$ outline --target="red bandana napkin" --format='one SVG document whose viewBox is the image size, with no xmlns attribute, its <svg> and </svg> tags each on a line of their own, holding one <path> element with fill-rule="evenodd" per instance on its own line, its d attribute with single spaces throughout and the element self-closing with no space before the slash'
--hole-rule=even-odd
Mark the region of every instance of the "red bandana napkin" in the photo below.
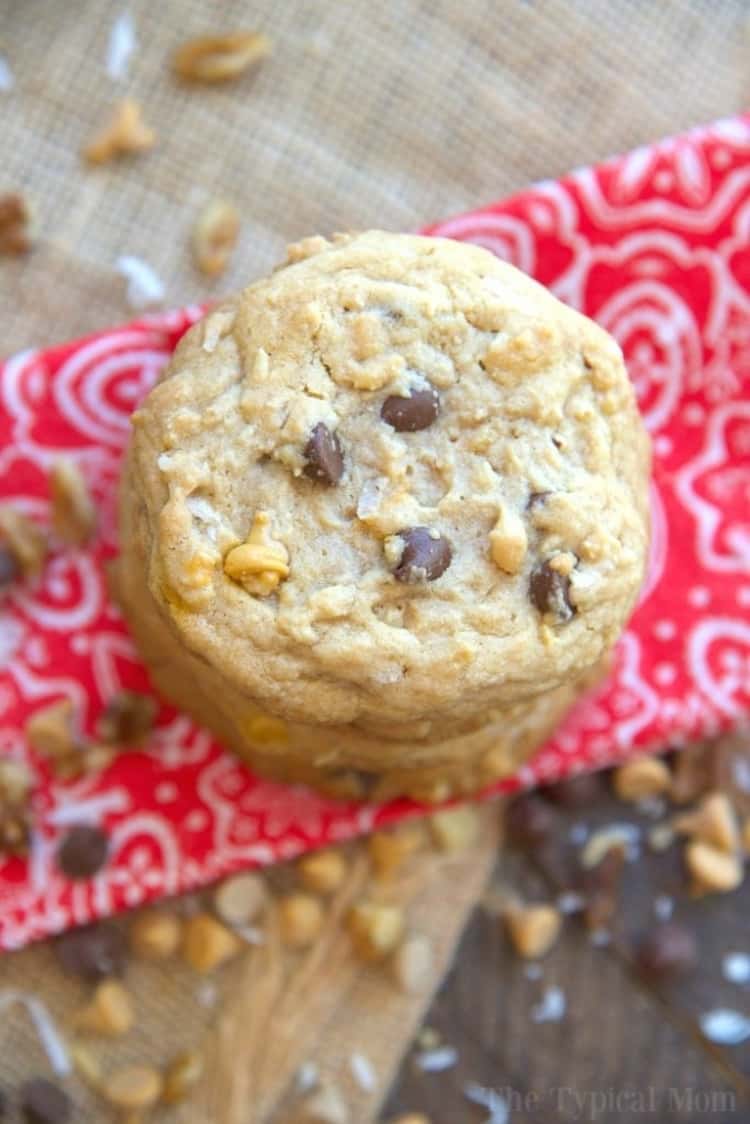
<svg viewBox="0 0 750 1124">
<path fill-rule="evenodd" d="M 710 735 L 739 722 L 750 708 L 750 116 L 733 118 L 645 148 L 558 182 L 544 182 L 510 199 L 428 228 L 426 232 L 479 243 L 538 278 L 561 298 L 599 321 L 622 345 L 654 443 L 653 536 L 648 582 L 606 685 L 577 706 L 557 735 L 502 789 L 548 781 L 623 758 L 638 750 Z M 0 496 L 45 523 L 49 513 L 47 469 L 60 453 L 76 458 L 90 483 L 101 513 L 101 531 L 92 549 L 60 552 L 49 561 L 40 585 L 13 592 L 0 614 L 0 751 L 30 763 L 39 781 L 34 803 L 36 829 L 30 858 L 0 860 L 0 947 L 9 947 L 156 897 L 193 888 L 243 866 L 274 862 L 398 819 L 414 809 L 406 800 L 379 807 L 332 803 L 306 790 L 260 781 L 183 715 L 162 706 L 157 730 L 146 749 L 121 755 L 103 774 L 64 784 L 54 780 L 42 760 L 34 761 L 22 736 L 25 719 L 35 709 L 66 695 L 78 702 L 88 731 L 108 698 L 120 687 L 148 690 L 146 674 L 105 588 L 103 564 L 116 551 L 114 492 L 130 413 L 155 380 L 182 333 L 201 313 L 190 307 L 42 352 L 30 350 L 0 366 Z M 105 824 L 112 841 L 107 869 L 87 883 L 72 884 L 57 871 L 53 853 L 66 824 L 83 821 Z"/>
</svg>

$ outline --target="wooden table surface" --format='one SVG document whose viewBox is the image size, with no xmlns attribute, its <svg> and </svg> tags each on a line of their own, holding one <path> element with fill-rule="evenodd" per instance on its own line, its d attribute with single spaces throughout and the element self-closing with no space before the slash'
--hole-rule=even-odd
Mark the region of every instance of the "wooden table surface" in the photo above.
<svg viewBox="0 0 750 1124">
<path fill-rule="evenodd" d="M 541 979 L 528 979 L 524 966 L 499 930 L 499 918 L 479 906 L 466 930 L 453 967 L 425 1021 L 459 1052 L 456 1066 L 438 1074 L 420 1072 L 412 1055 L 406 1059 L 388 1102 L 385 1120 L 407 1110 L 426 1112 L 432 1124 L 485 1121 L 489 1113 L 468 1103 L 463 1087 L 473 1081 L 504 1093 L 512 1124 L 553 1124 L 593 1120 L 624 1124 L 646 1121 L 724 1124 L 750 1121 L 750 1041 L 734 1047 L 715 1047 L 701 1035 L 697 1020 L 706 1011 L 724 1006 L 750 1015 L 750 986 L 731 983 L 722 976 L 722 958 L 729 952 L 750 953 L 750 879 L 735 893 L 690 899 L 677 845 L 659 855 L 642 846 L 640 856 L 625 867 L 612 944 L 596 948 L 579 916 L 567 918 L 560 941 L 543 962 Z M 548 901 L 573 884 L 577 853 L 584 828 L 607 822 L 649 824 L 649 819 L 617 801 L 604 789 L 593 811 L 561 811 L 553 838 L 534 856 L 503 850 L 498 860 L 494 882 L 517 890 L 524 899 Z M 663 989 L 646 984 L 632 966 L 635 939 L 655 922 L 654 900 L 661 894 L 674 899 L 674 919 L 685 923 L 698 937 L 700 966 L 682 981 Z M 531 1010 L 548 986 L 560 987 L 567 1003 L 564 1017 L 558 1022 L 534 1023 Z"/>
</svg>

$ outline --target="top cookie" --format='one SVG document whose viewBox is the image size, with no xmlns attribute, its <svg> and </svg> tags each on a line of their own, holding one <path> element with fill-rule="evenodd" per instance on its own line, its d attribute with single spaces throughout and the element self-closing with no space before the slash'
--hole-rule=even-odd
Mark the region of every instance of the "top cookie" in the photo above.
<svg viewBox="0 0 750 1124">
<path fill-rule="evenodd" d="M 291 246 L 287 264 L 211 313 L 183 338 L 165 375 L 135 414 L 128 483 L 140 513 L 135 526 L 151 592 L 183 642 L 252 699 L 281 717 L 307 723 L 355 723 L 364 731 L 389 733 L 438 719 L 441 735 L 575 678 L 597 663 L 616 638 L 638 595 L 647 547 L 648 445 L 619 349 L 604 331 L 484 249 L 444 240 L 374 232 Z"/>
</svg>

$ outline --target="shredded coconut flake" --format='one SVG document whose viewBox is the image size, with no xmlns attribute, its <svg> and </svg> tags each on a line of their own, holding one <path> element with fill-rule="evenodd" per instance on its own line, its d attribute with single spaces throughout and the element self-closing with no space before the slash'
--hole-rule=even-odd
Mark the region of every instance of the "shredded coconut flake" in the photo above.
<svg viewBox="0 0 750 1124">
<path fill-rule="evenodd" d="M 9 92 L 13 90 L 15 85 L 15 81 L 13 73 L 7 60 L 0 54 L 0 92 Z"/>
<path fill-rule="evenodd" d="M 361 1089 L 365 1092 L 371 1092 L 376 1088 L 377 1080 L 375 1072 L 372 1064 L 366 1056 L 358 1052 L 352 1054 L 350 1058 L 350 1067 L 355 1080 Z"/>
<path fill-rule="evenodd" d="M 109 76 L 113 81 L 124 81 L 128 76 L 128 70 L 131 57 L 136 48 L 137 44 L 135 25 L 132 15 L 127 10 L 118 16 L 111 28 L 108 44 L 106 68 Z"/>
<path fill-rule="evenodd" d="M 727 954 L 723 959 L 722 964 L 722 972 L 725 978 L 730 982 L 737 984 L 741 984 L 750 983 L 750 955 L 736 952 Z"/>
<path fill-rule="evenodd" d="M 124 255 L 119 257 L 116 262 L 116 268 L 125 278 L 127 283 L 126 296 L 129 304 L 135 310 L 140 310 L 163 301 L 165 294 L 165 288 L 163 283 L 150 265 L 135 256 Z"/>
<path fill-rule="evenodd" d="M 539 1004 L 533 1007 L 531 1013 L 532 1020 L 537 1023 L 560 1021 L 564 1016 L 566 1009 L 566 997 L 559 987 L 553 986 L 546 989 Z"/>
<path fill-rule="evenodd" d="M 458 1054 L 456 1049 L 450 1046 L 444 1046 L 424 1051 L 416 1056 L 416 1063 L 421 1070 L 429 1073 L 442 1072 L 453 1067 L 458 1059 Z"/>
<path fill-rule="evenodd" d="M 566 891 L 557 896 L 557 907 L 562 914 L 569 915 L 579 912 L 583 909 L 585 902 L 583 895 L 574 891 Z"/>
<path fill-rule="evenodd" d="M 367 480 L 362 487 L 358 501 L 356 514 L 358 518 L 365 519 L 376 513 L 380 505 L 384 482 L 380 478 Z"/>
<path fill-rule="evenodd" d="M 653 905 L 653 910 L 655 915 L 660 921 L 668 921 L 672 916 L 674 908 L 674 902 L 672 898 L 665 894 L 661 894 L 654 898 Z"/>
<path fill-rule="evenodd" d="M 47 1055 L 50 1065 L 57 1076 L 62 1077 L 68 1076 L 72 1070 L 70 1059 L 66 1046 L 47 1007 L 39 998 L 16 990 L 0 991 L 0 1011 L 19 1003 L 27 1010 L 41 1044 Z"/>
<path fill-rule="evenodd" d="M 475 1082 L 469 1082 L 464 1087 L 464 1094 L 467 1100 L 488 1110 L 490 1114 L 483 1124 L 506 1124 L 509 1119 L 509 1108 L 506 1100 L 498 1091 L 483 1086 Z"/>
<path fill-rule="evenodd" d="M 299 1094 L 305 1094 L 309 1092 L 317 1086 L 319 1082 L 319 1072 L 317 1066 L 312 1062 L 308 1061 L 301 1064 L 295 1076 L 295 1085 Z"/>
<path fill-rule="evenodd" d="M 704 1036 L 714 1043 L 724 1045 L 738 1045 L 750 1038 L 750 1018 L 740 1012 L 730 1009 L 721 1008 L 710 1011 L 700 1017 L 701 1030 Z"/>
</svg>

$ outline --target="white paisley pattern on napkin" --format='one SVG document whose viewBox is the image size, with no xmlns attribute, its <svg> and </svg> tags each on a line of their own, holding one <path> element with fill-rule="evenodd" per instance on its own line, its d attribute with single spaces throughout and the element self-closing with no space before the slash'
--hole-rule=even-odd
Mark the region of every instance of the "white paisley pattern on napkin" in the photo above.
<svg viewBox="0 0 750 1124">
<path fill-rule="evenodd" d="M 749 715 L 750 703 L 750 118 L 737 117 L 676 137 L 427 229 L 431 233 L 479 243 L 538 278 L 563 299 L 603 323 L 623 347 L 644 417 L 654 438 L 653 534 L 649 580 L 607 683 L 577 707 L 553 739 L 504 789 L 549 780 L 621 759 L 634 751 L 716 733 Z M 0 621 L 0 752 L 28 761 L 39 779 L 34 806 L 37 828 L 29 861 L 9 857 L 0 864 L 0 947 L 8 948 L 144 901 L 197 886 L 243 866 L 272 862 L 396 819 L 414 809 L 405 801 L 381 807 L 331 803 L 304 789 L 284 787 L 256 778 L 185 717 L 164 706 L 148 749 L 121 755 L 103 775 L 60 785 L 30 752 L 21 732 L 29 712 L 64 695 L 74 699 L 89 731 L 105 700 L 121 685 L 148 691 L 147 679 L 115 607 L 107 598 L 103 565 L 116 549 L 114 493 L 130 413 L 155 380 L 182 333 L 202 312 L 196 307 L 156 316 L 60 348 L 17 355 L 0 368 L 0 499 L 12 502 L 43 523 L 48 519 L 47 469 L 60 453 L 76 458 L 91 485 L 101 512 L 100 535 L 91 550 L 56 553 L 37 587 L 18 589 L 3 606 Z M 72 885 L 55 870 L 54 849 L 67 824 L 80 821 L 105 823 L 113 844 L 110 863 L 91 883 Z"/>
</svg>

